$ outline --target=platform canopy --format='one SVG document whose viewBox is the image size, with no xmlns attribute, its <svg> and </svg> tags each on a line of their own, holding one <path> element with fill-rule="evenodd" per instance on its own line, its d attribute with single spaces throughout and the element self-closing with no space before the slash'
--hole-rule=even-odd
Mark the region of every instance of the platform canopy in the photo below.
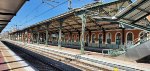
<svg viewBox="0 0 150 71">
<path fill-rule="evenodd" d="M 121 11 L 115 15 L 116 19 L 117 19 L 124 24 L 129 25 L 133 27 L 135 27 L 143 30 L 150 31 L 150 23 L 147 19 L 146 17 L 150 15 L 150 0 L 138 0 L 134 2 L 125 8 Z"/>
<path fill-rule="evenodd" d="M 86 17 L 85 20 L 86 18 L 86 24 L 85 31 L 93 31 L 105 29 L 114 29 L 119 28 L 119 26 L 118 22 L 112 22 L 102 21 L 98 22 L 91 17 L 96 15 L 104 17 L 105 16 L 110 16 L 110 17 L 115 15 L 119 10 L 119 8 L 128 6 L 131 2 L 130 0 L 119 0 L 117 1 L 116 1 L 108 3 L 102 4 L 99 2 L 92 3 L 84 6 L 80 8 L 73 9 L 67 12 L 51 18 L 37 23 L 37 24 L 24 28 L 23 30 L 26 30 L 31 29 L 35 27 L 40 26 L 39 28 L 41 28 L 38 30 L 44 31 L 42 26 L 44 26 L 44 24 L 50 24 L 49 28 L 49 32 L 54 33 L 58 33 L 60 25 L 61 22 L 62 24 L 62 33 L 77 32 L 81 32 L 82 26 L 82 21 L 80 17 L 78 16 L 81 14 L 85 13 Z"/>
<path fill-rule="evenodd" d="M 22 6 L 25 2 L 27 0 L 0 0 L 0 33 L 2 31 L 11 20 L 16 14 L 18 11 Z"/>
</svg>

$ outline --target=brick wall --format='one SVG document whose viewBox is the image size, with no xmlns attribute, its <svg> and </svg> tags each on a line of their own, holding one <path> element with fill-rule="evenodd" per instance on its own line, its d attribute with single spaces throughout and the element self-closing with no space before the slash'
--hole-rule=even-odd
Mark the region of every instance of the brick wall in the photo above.
<svg viewBox="0 0 150 71">
<path fill-rule="evenodd" d="M 134 29 L 126 29 L 124 33 L 124 37 L 125 38 L 121 38 L 121 40 L 124 39 L 125 44 L 127 39 L 127 35 L 130 31 L 131 34 L 132 32 L 134 37 L 133 38 L 134 40 L 138 38 L 141 31 L 142 30 Z M 122 33 L 122 30 L 120 29 L 116 30 L 106 30 L 106 35 L 109 34 L 107 33 L 111 33 L 111 40 L 112 44 L 115 44 L 116 40 L 116 34 L 119 33 L 122 35 L 120 36 L 123 36 Z M 92 31 L 91 34 L 91 39 L 90 37 L 91 41 L 90 44 L 92 41 L 92 35 L 95 34 L 95 43 L 98 43 L 99 35 L 99 34 L 103 34 L 103 32 L 101 31 Z M 78 37 L 76 37 L 80 34 L 76 33 L 72 33 L 72 39 L 74 39 L 74 42 L 76 42 L 76 41 Z M 70 34 L 66 34 L 65 37 L 66 40 L 70 40 L 68 39 L 71 38 L 71 35 Z M 85 42 L 86 40 L 86 35 L 90 35 L 89 34 L 88 32 L 85 32 L 85 37 L 84 35 L 85 38 Z M 106 37 L 105 35 L 105 40 L 106 38 Z M 74 36 L 75 37 L 73 37 L 73 36 Z M 104 38 L 103 37 L 103 39 L 104 39 Z M 103 42 L 104 44 L 104 41 Z"/>
</svg>

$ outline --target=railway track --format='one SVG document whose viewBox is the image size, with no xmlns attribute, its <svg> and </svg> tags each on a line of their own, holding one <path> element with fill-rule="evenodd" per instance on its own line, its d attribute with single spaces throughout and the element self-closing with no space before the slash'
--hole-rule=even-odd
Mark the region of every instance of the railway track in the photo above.
<svg viewBox="0 0 150 71">
<path fill-rule="evenodd" d="M 70 58 L 63 56 L 60 55 L 55 53 L 51 53 L 50 51 L 44 49 L 31 47 L 29 47 L 25 48 L 34 52 L 44 56 L 47 57 L 48 57 L 55 60 L 62 62 L 71 66 L 73 66 L 79 69 L 86 71 L 93 71 L 94 70 L 95 71 L 102 70 L 102 68 L 91 65 L 87 63 L 82 62 L 78 60 Z M 107 70 L 106 70 L 104 71 L 109 71 Z"/>
<path fill-rule="evenodd" d="M 23 51 L 24 49 L 29 50 L 33 52 L 39 54 L 37 55 L 41 55 L 50 59 L 52 59 L 63 63 L 76 68 L 83 71 L 111 71 L 107 69 L 106 69 L 96 66 L 93 65 L 79 60 L 71 57 L 67 57 L 64 55 L 65 56 L 55 53 L 56 52 L 52 52 L 48 50 L 41 48 L 28 46 L 20 45 L 19 43 L 19 46 L 23 46 Z"/>
<path fill-rule="evenodd" d="M 75 67 L 82 70 L 87 71 L 97 71 L 100 70 L 107 71 L 109 70 L 105 69 L 92 65 L 91 65 L 87 63 L 82 62 L 78 60 L 71 58 L 70 58 L 63 56 L 53 53 L 50 52 L 50 51 L 38 48 L 30 47 L 31 48 L 27 48 L 27 49 L 40 54 L 41 55 L 43 55 L 52 59 L 63 62 L 64 63 Z"/>
<path fill-rule="evenodd" d="M 59 51 L 53 50 L 38 46 L 29 44 L 27 45 L 22 44 L 24 43 L 17 42 L 19 43 L 15 42 L 11 42 L 11 43 L 21 46 L 25 46 L 22 48 L 28 49 L 26 50 L 31 50 L 37 53 L 46 55 L 47 57 L 51 57 L 58 58 L 58 61 L 63 61 L 61 62 L 65 61 L 69 61 L 65 63 L 67 63 L 71 65 L 73 65 L 82 70 L 93 71 L 97 70 L 101 71 L 100 70 L 107 71 L 114 70 L 111 68 L 115 67 L 117 67 L 120 69 L 118 70 L 125 71 L 143 71 L 143 70 L 130 67 L 122 65 L 119 65 L 111 63 L 101 61 L 95 60 L 88 58 L 78 55 L 72 55 L 72 54 Z M 52 55 L 53 56 L 48 56 L 48 55 Z M 63 59 L 59 59 L 59 57 L 61 58 Z M 88 61 L 88 63 L 85 62 Z M 54 56 L 59 56 L 57 57 Z M 92 63 L 89 63 L 90 62 Z"/>
</svg>

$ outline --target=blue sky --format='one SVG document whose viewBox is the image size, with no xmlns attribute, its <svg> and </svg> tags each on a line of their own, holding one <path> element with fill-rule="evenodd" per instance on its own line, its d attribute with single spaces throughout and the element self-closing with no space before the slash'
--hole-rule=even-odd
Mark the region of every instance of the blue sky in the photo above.
<svg viewBox="0 0 150 71">
<path fill-rule="evenodd" d="M 56 16 L 65 12 L 69 11 L 68 8 L 68 2 L 66 2 L 64 1 L 68 1 L 66 0 L 53 0 L 57 2 L 49 2 L 52 0 L 46 0 L 48 1 L 44 0 L 48 3 L 42 3 L 42 0 L 30 0 L 29 2 L 28 0 L 18 12 L 16 16 L 12 19 L 2 32 L 8 31 L 12 30 L 13 27 L 16 27 L 17 24 L 18 26 L 17 28 L 21 29 L 30 25 L 36 24 L 36 23 L 41 21 Z M 94 2 L 94 0 L 72 0 L 72 7 L 74 8 L 78 8 L 87 4 Z M 104 3 L 114 1 L 116 0 L 103 0 Z M 60 4 L 60 2 L 61 4 L 62 2 L 63 4 L 57 7 L 53 8 L 52 6 L 56 6 Z M 64 4 L 63 1 L 64 2 L 65 2 Z"/>
</svg>

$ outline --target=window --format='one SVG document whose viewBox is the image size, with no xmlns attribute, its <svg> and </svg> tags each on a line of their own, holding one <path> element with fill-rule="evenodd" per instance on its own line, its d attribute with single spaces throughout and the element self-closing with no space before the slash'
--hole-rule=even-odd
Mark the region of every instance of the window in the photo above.
<svg viewBox="0 0 150 71">
<path fill-rule="evenodd" d="M 103 40 L 103 35 L 101 34 L 99 34 L 99 44 L 102 44 Z"/>
<path fill-rule="evenodd" d="M 88 33 L 86 36 L 86 43 L 88 43 L 89 39 Z"/>
<path fill-rule="evenodd" d="M 121 34 L 119 33 L 117 33 L 116 38 L 116 44 L 119 45 L 121 44 Z"/>
<path fill-rule="evenodd" d="M 72 37 L 72 42 L 74 42 L 74 34 Z"/>
<path fill-rule="evenodd" d="M 106 37 L 107 37 L 107 44 L 111 44 L 111 33 L 108 33 Z"/>
<path fill-rule="evenodd" d="M 77 42 L 79 42 L 79 36 L 77 34 L 76 41 Z"/>
<path fill-rule="evenodd" d="M 132 33 L 128 33 L 127 36 L 127 44 L 133 44 L 133 34 Z"/>
<path fill-rule="evenodd" d="M 93 34 L 92 37 L 92 43 L 95 43 L 95 34 Z"/>
</svg>

